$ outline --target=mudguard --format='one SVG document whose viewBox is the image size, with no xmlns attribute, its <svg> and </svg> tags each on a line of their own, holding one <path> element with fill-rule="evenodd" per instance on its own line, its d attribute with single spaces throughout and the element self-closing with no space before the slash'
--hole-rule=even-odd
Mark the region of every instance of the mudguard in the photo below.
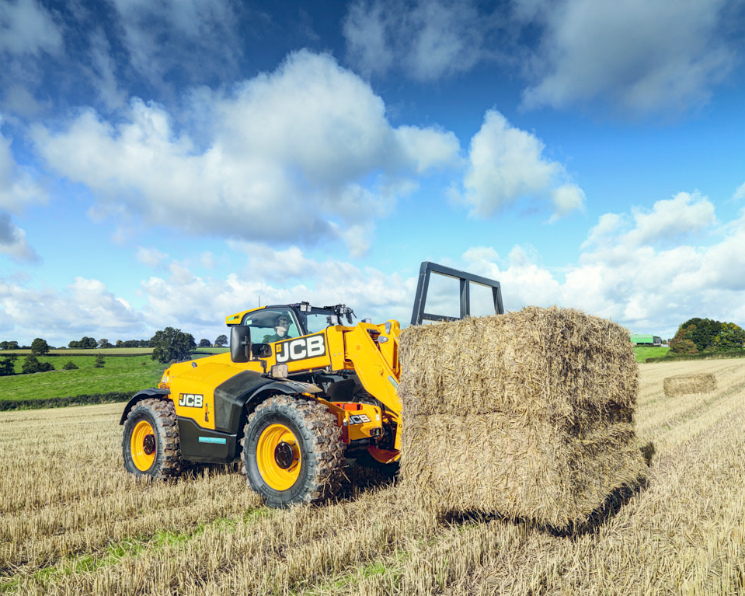
<svg viewBox="0 0 745 596">
<path fill-rule="evenodd" d="M 217 386 L 214 391 L 215 425 L 215 430 L 232 434 L 237 434 L 241 429 L 241 417 L 247 404 L 259 399 L 261 395 L 267 391 L 276 391 L 287 394 L 306 393 L 317 393 L 322 391 L 316 385 L 285 379 L 278 379 L 264 376 L 260 373 L 252 371 L 243 371 Z"/>
<path fill-rule="evenodd" d="M 150 388 L 138 392 L 130 399 L 125 408 L 120 420 L 120 425 L 124 424 L 131 409 L 141 400 L 155 397 L 160 398 L 164 398 L 169 395 L 170 391 L 167 389 Z"/>
</svg>

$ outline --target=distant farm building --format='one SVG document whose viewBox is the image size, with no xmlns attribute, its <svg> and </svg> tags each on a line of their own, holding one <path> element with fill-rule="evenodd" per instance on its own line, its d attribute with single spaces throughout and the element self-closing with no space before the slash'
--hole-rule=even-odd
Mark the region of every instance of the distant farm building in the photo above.
<svg viewBox="0 0 745 596">
<path fill-rule="evenodd" d="M 662 346 L 662 340 L 660 337 L 652 335 L 632 335 L 630 336 L 632 344 L 636 345 L 645 346 Z"/>
</svg>

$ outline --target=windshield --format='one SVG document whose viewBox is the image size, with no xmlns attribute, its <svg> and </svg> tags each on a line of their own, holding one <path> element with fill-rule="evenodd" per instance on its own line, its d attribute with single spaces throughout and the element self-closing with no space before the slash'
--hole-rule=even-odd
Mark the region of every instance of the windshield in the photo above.
<svg viewBox="0 0 745 596">
<path fill-rule="evenodd" d="M 331 319 L 333 315 L 326 313 L 300 313 L 306 317 L 306 327 L 309 334 L 315 333 L 323 330 L 332 324 Z"/>
<path fill-rule="evenodd" d="M 251 328 L 251 339 L 252 343 L 271 343 L 285 339 L 298 337 L 300 334 L 295 316 L 290 308 L 271 308 L 249 313 L 243 319 L 242 324 Z"/>
</svg>

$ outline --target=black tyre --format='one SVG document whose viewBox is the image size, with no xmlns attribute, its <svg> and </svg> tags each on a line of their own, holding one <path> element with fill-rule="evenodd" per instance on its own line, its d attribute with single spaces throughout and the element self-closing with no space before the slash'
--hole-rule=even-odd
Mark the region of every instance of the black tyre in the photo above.
<svg viewBox="0 0 745 596">
<path fill-rule="evenodd" d="M 286 507 L 293 504 L 316 502 L 329 498 L 338 492 L 343 474 L 345 444 L 341 441 L 341 429 L 337 424 L 337 418 L 320 403 L 301 398 L 282 395 L 273 397 L 259 405 L 249 418 L 245 427 L 242 457 L 248 482 L 252 488 L 262 496 L 269 507 Z"/>
<path fill-rule="evenodd" d="M 137 403 L 129 413 L 124 425 L 124 433 L 122 445 L 125 468 L 130 472 L 138 476 L 149 476 L 153 478 L 164 479 L 178 476 L 184 467 L 181 455 L 177 421 L 174 405 L 170 400 L 146 399 Z"/>
</svg>

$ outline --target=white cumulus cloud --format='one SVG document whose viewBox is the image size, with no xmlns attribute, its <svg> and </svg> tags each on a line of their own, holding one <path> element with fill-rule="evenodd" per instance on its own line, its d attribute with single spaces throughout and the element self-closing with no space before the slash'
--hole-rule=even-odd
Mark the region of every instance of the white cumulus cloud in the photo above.
<svg viewBox="0 0 745 596">
<path fill-rule="evenodd" d="M 246 81 L 227 93 L 202 92 L 195 103 L 194 126 L 204 132 L 205 137 L 193 138 L 177 128 L 166 109 L 134 98 L 125 118 L 113 123 L 87 108 L 60 130 L 38 126 L 34 133 L 37 148 L 52 169 L 72 180 L 87 185 L 95 195 L 98 214 L 116 213 L 143 218 L 147 223 L 169 225 L 198 234 L 226 236 L 251 241 L 279 240 L 290 243 L 338 236 L 387 212 L 400 194 L 410 192 L 423 172 L 457 163 L 459 144 L 453 134 L 435 129 L 392 128 L 386 119 L 384 102 L 356 75 L 338 66 L 331 57 L 303 51 L 289 56 L 280 69 Z"/>
<path fill-rule="evenodd" d="M 136 252 L 136 259 L 141 263 L 149 267 L 154 268 L 160 267 L 168 257 L 168 255 L 156 249 L 152 248 L 139 247 Z"/>
<path fill-rule="evenodd" d="M 245 271 L 222 278 L 207 278 L 179 269 L 178 274 L 165 277 L 152 277 L 142 282 L 141 289 L 148 302 L 144 312 L 151 325 L 159 328 L 170 323 L 201 337 L 210 337 L 214 334 L 223 333 L 225 317 L 236 312 L 261 305 L 294 303 L 306 300 L 317 306 L 345 303 L 354 309 L 360 318 L 370 317 L 379 322 L 392 318 L 407 322 L 410 317 L 417 277 L 403 278 L 396 273 L 384 272 L 371 268 L 360 268 L 351 263 L 330 258 L 320 261 L 309 258 L 296 247 L 285 250 L 277 250 L 267 246 L 233 243 L 234 248 L 244 251 L 251 256 Z"/>
<path fill-rule="evenodd" d="M 591 230 L 587 240 L 582 244 L 583 248 L 594 245 L 604 249 L 609 249 L 617 253 L 645 245 L 653 245 L 682 239 L 689 239 L 711 227 L 716 223 L 714 206 L 709 199 L 698 192 L 680 192 L 670 199 L 657 201 L 650 210 L 637 207 L 631 208 L 631 215 L 609 213 L 601 216 L 597 225 Z"/>
<path fill-rule="evenodd" d="M 745 216 L 718 227 L 713 206 L 707 198 L 697 193 L 680 192 L 671 199 L 658 201 L 651 209 L 634 208 L 630 213 L 604 214 L 589 232 L 577 263 L 555 271 L 542 264 L 541 256 L 522 247 L 514 247 L 507 259 L 502 259 L 487 247 L 474 247 L 461 257 L 468 268 L 501 282 L 506 307 L 512 311 L 528 305 L 572 307 L 619 322 L 633 331 L 672 335 L 679 324 L 695 315 L 745 324 L 745 309 L 742 305 L 745 292 Z"/>
<path fill-rule="evenodd" d="M 512 126 L 502 114 L 495 110 L 489 110 L 486 114 L 482 127 L 471 140 L 468 169 L 465 175 L 460 199 L 471 207 L 474 215 L 487 217 L 522 199 L 540 200 L 552 204 L 554 216 L 562 216 L 574 210 L 582 208 L 585 199 L 583 190 L 573 182 L 562 164 L 548 159 L 543 155 L 545 145 L 539 138 L 528 132 Z"/>
<path fill-rule="evenodd" d="M 70 340 L 91 334 L 105 337 L 118 334 L 124 339 L 149 337 L 143 314 L 133 309 L 126 300 L 114 294 L 99 280 L 76 277 L 74 281 L 62 290 L 47 288 L 31 288 L 22 282 L 0 278 L 0 320 L 8 323 L 2 327 L 7 337 L 29 345 L 33 337 L 43 337 L 53 345 L 66 345 Z"/>
<path fill-rule="evenodd" d="M 650 213 L 638 209 L 634 211 L 635 229 L 627 234 L 627 241 L 637 243 L 649 243 L 661 238 L 668 239 L 691 234 L 706 228 L 715 223 L 714 205 L 706 198 L 697 193 L 680 192 L 673 199 L 657 201 Z"/>
</svg>

